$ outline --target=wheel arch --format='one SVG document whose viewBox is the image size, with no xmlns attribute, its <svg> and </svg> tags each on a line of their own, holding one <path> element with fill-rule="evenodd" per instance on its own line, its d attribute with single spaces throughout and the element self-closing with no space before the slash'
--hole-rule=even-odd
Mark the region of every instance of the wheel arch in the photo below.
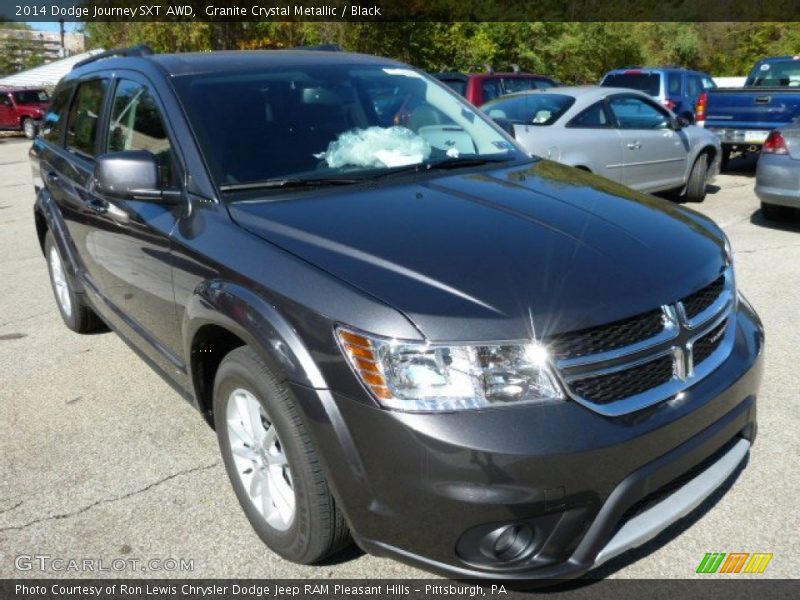
<svg viewBox="0 0 800 600">
<path fill-rule="evenodd" d="M 364 465 L 349 429 L 321 373 L 307 348 L 286 318 L 268 301 L 251 290 L 233 282 L 215 280 L 205 282 L 197 287 L 186 308 L 183 325 L 185 350 L 189 361 L 189 372 L 197 403 L 209 425 L 214 428 L 213 401 L 213 387 L 217 368 L 229 351 L 244 345 L 250 346 L 281 379 L 296 385 L 303 393 L 294 396 L 314 442 L 320 451 L 320 460 L 336 496 L 347 495 L 366 486 Z M 348 484 L 341 483 L 347 476 Z"/>
<path fill-rule="evenodd" d="M 245 345 L 252 347 L 279 377 L 310 388 L 323 389 L 327 387 L 323 378 L 308 350 L 293 328 L 274 306 L 250 290 L 232 282 L 216 280 L 203 283 L 197 289 L 186 307 L 183 326 L 185 351 L 192 385 L 198 405 L 208 422 L 213 426 L 212 400 L 214 379 L 218 367 L 225 355 L 235 348 Z"/>
</svg>

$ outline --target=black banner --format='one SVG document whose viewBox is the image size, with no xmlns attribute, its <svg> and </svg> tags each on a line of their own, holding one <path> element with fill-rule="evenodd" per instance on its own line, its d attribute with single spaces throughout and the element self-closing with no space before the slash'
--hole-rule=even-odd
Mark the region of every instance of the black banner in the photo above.
<svg viewBox="0 0 800 600">
<path fill-rule="evenodd" d="M 800 0 L 358 0 L 354 1 L 332 0 L 113 0 L 0 0 L 0 19 L 31 22 L 38 21 L 166 21 L 184 22 L 203 21 L 270 21 L 279 22 L 302 21 L 426 21 L 433 22 L 596 21 L 613 22 L 652 21 L 697 22 L 768 21 L 783 22 L 800 20 Z"/>
<path fill-rule="evenodd" d="M 616 600 L 702 599 L 749 600 L 756 598 L 767 600 L 794 599 L 800 597 L 800 580 L 736 579 L 730 576 L 696 580 L 578 580 L 529 591 L 520 588 L 520 583 L 431 580 L 219 580 L 89 580 L 70 580 L 34 579 L 0 580 L 0 597 L 4 600 L 193 600 L 254 600 L 266 598 L 308 600 L 384 599 L 389 600 L 444 600 L 478 598 L 490 600 L 516 600 L 541 595 L 552 598 Z"/>
</svg>

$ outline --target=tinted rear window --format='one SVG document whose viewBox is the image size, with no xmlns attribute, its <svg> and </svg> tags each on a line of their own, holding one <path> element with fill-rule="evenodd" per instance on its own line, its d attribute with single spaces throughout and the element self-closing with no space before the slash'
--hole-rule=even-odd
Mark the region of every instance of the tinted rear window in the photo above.
<svg viewBox="0 0 800 600">
<path fill-rule="evenodd" d="M 747 79 L 746 86 L 772 87 L 777 87 L 800 86 L 800 60 L 786 60 L 784 61 L 775 61 L 768 63 L 764 63 L 755 67 Z"/>
<path fill-rule="evenodd" d="M 30 104 L 47 102 L 49 98 L 45 90 L 28 90 L 22 91 L 14 92 L 14 98 L 18 104 Z"/>
<path fill-rule="evenodd" d="M 459 94 L 465 97 L 466 91 L 466 81 L 459 79 L 440 79 L 440 80 Z"/>
<path fill-rule="evenodd" d="M 490 117 L 507 119 L 515 124 L 522 124 L 544 126 L 552 125 L 574 104 L 575 98 L 564 94 L 546 93 L 534 93 L 516 96 L 499 98 L 486 104 L 481 107 Z"/>
<path fill-rule="evenodd" d="M 71 86 L 57 91 L 43 119 L 41 130 L 42 136 L 48 141 L 56 144 L 60 144 L 67 105 L 72 92 Z"/>
<path fill-rule="evenodd" d="M 656 73 L 619 73 L 607 75 L 600 85 L 607 87 L 614 87 L 634 89 L 648 94 L 652 96 L 658 96 L 660 93 L 660 74 Z"/>
</svg>

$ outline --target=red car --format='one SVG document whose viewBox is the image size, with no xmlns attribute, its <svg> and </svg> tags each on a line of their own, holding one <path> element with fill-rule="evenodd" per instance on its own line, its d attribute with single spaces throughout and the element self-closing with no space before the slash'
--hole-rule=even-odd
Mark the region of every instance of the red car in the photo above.
<svg viewBox="0 0 800 600">
<path fill-rule="evenodd" d="M 49 97 L 45 89 L 35 88 L 0 88 L 0 130 L 11 130 L 22 131 L 28 139 L 32 139 L 35 135 L 40 121 L 49 103 Z"/>
<path fill-rule="evenodd" d="M 537 74 L 520 72 L 502 73 L 494 72 L 480 73 L 441 72 L 432 75 L 452 88 L 475 106 L 479 106 L 499 96 L 517 92 L 549 88 L 558 85 L 556 81 L 546 76 Z"/>
</svg>

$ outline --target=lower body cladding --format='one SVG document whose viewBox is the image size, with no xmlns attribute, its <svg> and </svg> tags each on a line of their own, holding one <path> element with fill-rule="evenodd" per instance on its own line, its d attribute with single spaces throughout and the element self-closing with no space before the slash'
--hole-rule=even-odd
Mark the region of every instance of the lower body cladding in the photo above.
<svg viewBox="0 0 800 600">
<path fill-rule="evenodd" d="M 743 465 L 756 432 L 756 396 L 762 372 L 763 329 L 746 302 L 740 302 L 735 315 L 735 341 L 730 356 L 711 374 L 675 398 L 621 417 L 605 417 L 571 401 L 556 403 L 437 414 L 412 414 L 384 410 L 332 393 L 295 386 L 295 394 L 306 415 L 336 497 L 360 546 L 373 554 L 389 556 L 449 577 L 499 578 L 513 580 L 577 578 L 599 564 L 647 541 L 697 506 Z"/>
<path fill-rule="evenodd" d="M 771 205 L 800 208 L 800 160 L 793 158 L 787 154 L 782 155 L 774 154 L 762 154 L 758 163 L 756 177 L 755 193 L 762 202 Z"/>
</svg>

